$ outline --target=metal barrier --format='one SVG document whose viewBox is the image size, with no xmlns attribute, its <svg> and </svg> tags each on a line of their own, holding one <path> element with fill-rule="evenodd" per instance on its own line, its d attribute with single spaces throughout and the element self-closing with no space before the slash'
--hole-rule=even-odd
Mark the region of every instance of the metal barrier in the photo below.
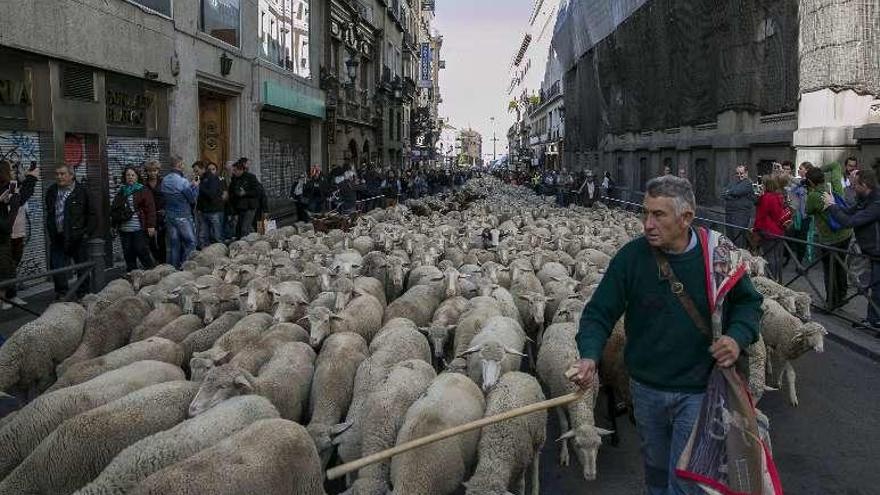
<svg viewBox="0 0 880 495">
<path fill-rule="evenodd" d="M 767 277 L 786 287 L 790 287 L 799 281 L 805 282 L 805 286 L 813 295 L 812 306 L 822 312 L 836 316 L 852 323 L 859 323 L 864 317 L 856 317 L 843 311 L 844 307 L 859 297 L 863 297 L 868 306 L 874 309 L 875 314 L 880 315 L 880 307 L 870 297 L 872 290 L 880 290 L 880 281 L 870 283 L 871 263 L 880 263 L 880 257 L 867 255 L 853 250 L 854 236 L 850 240 L 848 249 L 821 244 L 787 236 L 773 236 L 765 239 L 765 246 L 770 245 L 769 253 L 760 249 L 745 248 L 763 257 L 768 263 Z M 750 228 L 711 219 L 695 217 L 694 223 L 719 231 L 732 238 L 731 231 L 735 231 L 747 239 L 751 232 Z M 643 208 L 641 204 L 604 197 L 601 201 L 639 214 Z M 846 291 L 838 297 L 828 297 L 827 290 L 830 281 L 839 281 L 841 277 L 845 283 Z M 810 247 L 814 248 L 815 254 L 812 259 L 806 259 L 793 248 L 798 245 L 805 248 Z M 810 277 L 812 270 L 821 264 L 823 283 L 817 285 Z M 789 271 L 784 268 L 793 261 L 793 266 Z M 844 270 L 846 275 L 842 278 L 838 270 Z"/>
<path fill-rule="evenodd" d="M 87 254 L 91 261 L 89 261 L 43 272 L 0 281 L 0 289 L 11 287 L 23 282 L 41 279 L 46 279 L 58 275 L 73 273 L 77 274 L 76 280 L 63 297 L 61 301 L 69 301 L 77 293 L 84 283 L 88 281 L 92 292 L 97 292 L 103 287 L 105 279 L 105 264 L 104 240 L 97 238 L 87 241 Z M 36 316 L 41 315 L 4 297 L 0 297 L 1 300 L 17 308 Z"/>
</svg>

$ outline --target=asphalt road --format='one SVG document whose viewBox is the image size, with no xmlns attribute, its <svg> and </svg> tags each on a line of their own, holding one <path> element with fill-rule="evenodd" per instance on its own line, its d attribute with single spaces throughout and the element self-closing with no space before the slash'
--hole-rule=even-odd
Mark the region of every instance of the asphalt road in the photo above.
<svg viewBox="0 0 880 495">
<path fill-rule="evenodd" d="M 824 354 L 809 353 L 793 363 L 797 372 L 800 404 L 797 408 L 789 406 L 781 393 L 767 392 L 759 406 L 770 418 L 775 459 L 787 494 L 804 495 L 880 495 L 880 392 L 880 363 L 873 361 L 830 339 L 826 339 Z M 549 414 L 548 443 L 542 453 L 540 493 L 559 495 L 601 494 L 606 495 L 640 494 L 642 473 L 638 436 L 626 417 L 618 419 L 619 444 L 615 446 L 605 445 L 600 451 L 597 468 L 598 480 L 588 482 L 581 479 L 580 467 L 572 454 L 572 465 L 564 468 L 558 465 L 558 444 L 554 441 L 560 434 L 555 414 Z M 0 315 L 0 334 L 8 335 L 31 318 L 19 310 L 9 310 Z M 33 309 L 40 311 L 48 305 L 50 297 L 28 296 Z M 600 426 L 609 426 L 600 408 L 596 418 Z M 826 325 L 841 325 L 840 320 L 821 318 Z"/>
</svg>

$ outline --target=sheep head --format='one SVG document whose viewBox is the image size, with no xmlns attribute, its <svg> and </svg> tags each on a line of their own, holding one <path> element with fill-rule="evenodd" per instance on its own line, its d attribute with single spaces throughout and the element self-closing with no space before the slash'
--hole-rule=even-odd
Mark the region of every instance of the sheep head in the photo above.
<svg viewBox="0 0 880 495">
<path fill-rule="evenodd" d="M 583 469 L 583 476 L 585 480 L 596 480 L 596 462 L 599 448 L 602 442 L 601 437 L 613 433 L 613 431 L 603 429 L 591 424 L 583 424 L 578 427 L 570 430 L 562 434 L 557 441 L 562 441 L 571 440 L 574 445 L 576 454 L 580 461 Z"/>
<path fill-rule="evenodd" d="M 498 342 L 494 341 L 490 341 L 470 348 L 457 357 L 463 357 L 475 354 L 476 356 L 467 357 L 470 364 L 474 359 L 478 360 L 480 367 L 480 373 L 482 380 L 482 390 L 487 393 L 497 382 L 501 375 L 501 363 L 508 354 L 522 357 L 526 357 L 523 353 L 514 349 L 509 348 Z"/>
<path fill-rule="evenodd" d="M 189 417 L 194 417 L 210 409 L 220 403 L 230 398 L 253 393 L 256 386 L 256 379 L 248 372 L 232 364 L 228 363 L 210 370 L 205 377 L 188 410 Z"/>
<path fill-rule="evenodd" d="M 445 346 L 449 338 L 450 334 L 456 327 L 456 325 L 433 325 L 428 327 L 420 327 L 419 331 L 425 335 L 431 343 L 434 353 L 434 357 L 438 359 L 438 360 L 443 358 Z"/>
<path fill-rule="evenodd" d="M 322 466 L 326 467 L 331 459 L 333 447 L 337 444 L 339 436 L 350 428 L 354 423 L 350 421 L 333 425 L 329 425 L 318 423 L 312 423 L 308 425 L 306 429 L 312 438 L 314 442 L 322 462 Z"/>
<path fill-rule="evenodd" d="M 333 313 L 329 309 L 322 307 L 315 307 L 309 309 L 305 318 L 308 319 L 310 331 L 310 345 L 314 348 L 318 348 L 326 336 L 330 334 L 332 330 L 332 320 L 341 318 Z"/>
<path fill-rule="evenodd" d="M 519 298 L 528 302 L 529 314 L 535 323 L 540 326 L 544 324 L 544 314 L 546 309 L 547 297 L 539 294 L 531 294 L 527 293 L 525 294 L 520 294 Z"/>
<path fill-rule="evenodd" d="M 824 337 L 828 332 L 823 326 L 815 322 L 809 322 L 802 325 L 798 330 L 792 340 L 792 355 L 788 356 L 789 359 L 793 359 L 811 350 L 821 354 L 824 350 Z"/>
<path fill-rule="evenodd" d="M 231 357 L 230 352 L 218 348 L 212 348 L 205 351 L 194 353 L 190 361 L 191 381 L 198 382 L 203 380 L 209 371 L 215 367 L 226 363 Z"/>
</svg>

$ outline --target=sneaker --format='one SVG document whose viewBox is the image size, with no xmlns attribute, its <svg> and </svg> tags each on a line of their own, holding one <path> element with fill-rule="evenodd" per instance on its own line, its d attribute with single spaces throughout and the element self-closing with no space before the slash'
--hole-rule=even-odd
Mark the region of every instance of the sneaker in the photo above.
<svg viewBox="0 0 880 495">
<path fill-rule="evenodd" d="M 13 306 L 10 304 L 6 302 L 0 302 L 0 311 L 5 311 L 11 309 L 12 309 Z"/>
<path fill-rule="evenodd" d="M 9 300 L 13 303 L 20 306 L 24 306 L 28 304 L 28 302 L 24 300 L 19 297 L 14 297 Z"/>
<path fill-rule="evenodd" d="M 868 329 L 873 327 L 874 325 L 866 319 L 860 320 L 862 321 L 852 323 L 852 328 L 861 329 Z"/>
</svg>

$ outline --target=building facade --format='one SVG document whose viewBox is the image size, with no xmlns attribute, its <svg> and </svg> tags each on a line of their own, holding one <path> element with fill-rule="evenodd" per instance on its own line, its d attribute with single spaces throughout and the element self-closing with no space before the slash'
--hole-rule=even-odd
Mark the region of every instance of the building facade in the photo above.
<svg viewBox="0 0 880 495">
<path fill-rule="evenodd" d="M 680 170 L 692 180 L 703 215 L 720 214 L 724 206 L 719 196 L 738 164 L 749 164 L 752 176 L 769 172 L 774 161 L 812 162 L 818 165 L 856 155 L 863 164 L 874 165 L 880 153 L 880 1 L 849 2 L 842 0 L 737 0 L 721 4 L 707 0 L 593 0 L 565 2 L 553 43 L 563 67 L 566 126 L 564 157 L 579 166 L 596 166 L 611 173 L 627 198 L 640 201 L 646 182 L 668 166 L 674 171 Z"/>
<path fill-rule="evenodd" d="M 52 181 L 54 164 L 68 163 L 99 204 L 99 234 L 111 242 L 107 211 L 125 165 L 141 166 L 148 159 L 157 158 L 167 165 L 169 155 L 180 155 L 187 164 L 201 159 L 223 164 L 242 156 L 250 157 L 252 170 L 264 182 L 273 214 L 290 210 L 289 190 L 296 177 L 313 165 L 322 166 L 323 121 L 326 103 L 311 63 L 320 56 L 320 38 L 311 36 L 321 25 L 323 2 L 280 0 L 195 0 L 186 2 L 166 0 L 27 0 L 0 3 L 0 95 L 0 154 L 21 168 L 33 161 L 41 165 L 43 179 L 37 194 Z M 42 201 L 37 196 L 28 203 L 29 234 L 22 273 L 46 270 Z M 108 259 L 120 249 L 108 241 Z"/>
<path fill-rule="evenodd" d="M 459 165 L 479 166 L 483 165 L 482 142 L 482 137 L 480 133 L 472 129 L 464 129 L 459 132 L 456 141 L 456 148 Z"/>
</svg>

